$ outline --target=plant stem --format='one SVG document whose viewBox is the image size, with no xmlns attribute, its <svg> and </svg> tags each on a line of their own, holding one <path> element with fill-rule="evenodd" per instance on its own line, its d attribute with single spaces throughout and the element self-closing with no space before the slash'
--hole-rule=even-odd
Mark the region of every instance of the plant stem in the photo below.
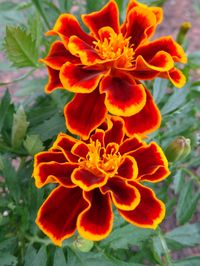
<svg viewBox="0 0 200 266">
<path fill-rule="evenodd" d="M 40 1 L 36 0 L 31 0 L 32 2 L 35 6 L 38 11 L 43 19 L 45 24 L 47 28 L 48 29 L 52 28 L 51 27 L 45 13 L 42 8 L 41 3 Z"/>
<path fill-rule="evenodd" d="M 200 182 L 199 177 L 194 174 L 193 172 L 186 168 L 180 168 L 187 174 L 196 182 L 198 186 L 200 186 Z"/>
<path fill-rule="evenodd" d="M 164 254 L 166 261 L 166 265 L 169 266 L 173 266 L 172 260 L 171 259 L 170 252 L 167 246 L 167 244 L 163 235 L 160 228 L 158 228 L 158 236 L 160 240 L 162 248 L 163 248 Z"/>
<path fill-rule="evenodd" d="M 17 78 L 8 82 L 6 82 L 0 83 L 0 86 L 3 86 L 8 85 L 12 83 L 18 82 L 26 78 L 32 74 L 35 70 L 36 69 L 32 69 L 32 70 L 25 74 L 20 77 Z"/>
</svg>

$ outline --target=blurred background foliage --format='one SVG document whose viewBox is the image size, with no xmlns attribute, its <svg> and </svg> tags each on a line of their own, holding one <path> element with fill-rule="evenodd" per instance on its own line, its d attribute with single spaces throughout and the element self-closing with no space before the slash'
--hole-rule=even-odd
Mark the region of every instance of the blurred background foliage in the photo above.
<svg viewBox="0 0 200 266">
<path fill-rule="evenodd" d="M 99 9 L 108 1 L 104 0 L 64 0 L 50 1 L 46 0 L 18 1 L 0 1 L 0 34 L 1 38 L 0 47 L 5 57 L 1 54 L 0 68 L 1 76 L 11 73 L 14 78 L 8 82 L 0 82 L 0 176 L 0 265 L 51 266 L 78 265 L 85 266 L 110 266 L 114 265 L 125 266 L 155 265 L 200 266 L 200 256 L 192 256 L 192 249 L 189 257 L 180 256 L 178 261 L 174 255 L 187 247 L 198 247 L 200 243 L 200 227 L 198 209 L 198 204 L 200 197 L 200 178 L 197 170 L 200 163 L 199 149 L 200 139 L 200 80 L 196 79 L 194 73 L 200 69 L 200 49 L 188 55 L 189 60 L 183 70 L 187 78 L 187 83 L 183 89 L 176 89 L 167 81 L 159 78 L 152 82 L 146 83 L 160 109 L 163 117 L 162 127 L 150 136 L 148 140 L 156 140 L 164 150 L 173 142 L 183 136 L 185 140 L 190 139 L 191 143 L 191 151 L 189 155 L 172 158 L 170 165 L 172 175 L 160 184 L 154 185 L 154 189 L 159 197 L 167 204 L 167 216 L 165 221 L 158 230 L 141 229 L 125 223 L 116 215 L 114 229 L 107 239 L 93 244 L 82 239 L 77 235 L 65 241 L 62 248 L 55 247 L 48 238 L 42 234 L 34 222 L 38 208 L 49 193 L 51 186 L 41 190 L 36 189 L 32 178 L 33 164 L 33 156 L 38 152 L 49 148 L 59 132 L 66 132 L 63 111 L 64 105 L 72 98 L 72 94 L 66 91 L 56 91 L 49 95 L 44 94 L 44 86 L 47 81 L 47 74 L 42 64 L 38 63 L 38 58 L 46 56 L 53 38 L 44 38 L 44 32 L 51 28 L 59 14 L 66 12 L 71 12 L 79 18 L 81 13 L 88 13 Z M 179 32 L 179 40 L 187 52 L 188 44 L 186 33 L 182 28 Z M 121 20 L 123 20 L 128 0 L 116 0 L 120 10 Z M 142 0 L 149 5 L 162 6 L 166 0 Z M 200 15 L 200 6 L 198 1 L 192 1 L 196 12 Z"/>
</svg>

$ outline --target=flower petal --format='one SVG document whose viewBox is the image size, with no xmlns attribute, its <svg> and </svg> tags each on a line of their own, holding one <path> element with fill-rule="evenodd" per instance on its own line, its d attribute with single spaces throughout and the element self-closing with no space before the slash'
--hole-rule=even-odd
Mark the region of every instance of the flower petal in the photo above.
<svg viewBox="0 0 200 266">
<path fill-rule="evenodd" d="M 61 246 L 63 240 L 70 237 L 75 232 L 76 228 L 76 223 L 78 215 L 86 208 L 87 204 L 82 195 L 82 191 L 78 187 L 74 188 L 68 188 L 61 186 L 52 191 L 52 192 L 40 208 L 37 217 L 36 222 L 39 227 L 47 236 L 51 238 L 51 239 L 55 245 Z"/>
<path fill-rule="evenodd" d="M 146 68 L 147 69 L 139 70 L 137 69 L 130 72 L 130 73 L 134 79 L 143 80 L 151 80 L 157 77 L 158 75 L 159 77 L 160 72 L 150 69 Z"/>
<path fill-rule="evenodd" d="M 71 150 L 73 146 L 78 140 L 66 134 L 60 133 L 57 138 L 52 147 L 52 150 L 57 149 L 62 151 L 68 161 L 75 162 L 77 162 L 79 158 L 71 153 Z"/>
<path fill-rule="evenodd" d="M 78 185 L 79 187 L 85 191 L 89 191 L 102 186 L 107 182 L 107 177 L 100 172 L 98 173 L 100 174 L 93 173 L 86 169 L 82 168 L 78 168 L 74 170 L 71 177 L 74 184 Z"/>
<path fill-rule="evenodd" d="M 98 140 L 101 144 L 102 148 L 103 147 L 105 146 L 104 141 L 105 134 L 104 130 L 98 129 L 96 129 L 94 134 L 91 135 L 90 138 L 92 140 L 95 142 Z"/>
<path fill-rule="evenodd" d="M 109 112 L 115 115 L 128 116 L 134 115 L 140 111 L 144 107 L 146 100 L 146 94 L 144 88 L 142 84 L 136 84 L 134 79 L 129 75 L 123 72 L 119 72 L 114 76 L 107 76 L 103 78 L 100 84 L 100 93 L 105 93 L 106 95 L 105 104 Z"/>
<path fill-rule="evenodd" d="M 90 44 L 92 44 L 94 40 L 93 37 L 84 32 L 81 27 L 76 17 L 70 14 L 64 14 L 60 15 L 55 24 L 53 28 L 54 29 L 49 31 L 45 34 L 48 36 L 55 35 L 59 35 L 67 49 L 69 37 L 73 36 L 74 35 L 79 37 L 85 41 Z"/>
<path fill-rule="evenodd" d="M 146 90 L 147 99 L 144 108 L 138 113 L 130 117 L 124 117 L 125 126 L 126 132 L 129 136 L 133 136 L 134 134 L 138 134 L 142 135 L 150 133 L 154 131 L 160 127 L 161 121 L 161 116 L 160 112 L 153 99 L 153 98 L 148 90 Z"/>
<path fill-rule="evenodd" d="M 104 121 L 106 114 L 107 111 L 105 106 L 104 103 L 105 96 L 99 94 L 98 90 L 96 90 L 91 93 L 87 94 L 76 94 L 72 101 L 68 103 L 64 110 L 65 117 L 66 121 L 66 125 L 69 130 L 74 134 L 81 136 L 83 139 L 87 139 L 90 132 L 94 130 L 99 125 Z"/>
<path fill-rule="evenodd" d="M 40 188 L 45 185 L 49 183 L 59 183 L 63 186 L 69 187 L 73 187 L 76 186 L 72 183 L 71 179 L 71 175 L 74 170 L 74 169 L 78 167 L 78 164 L 74 163 L 64 163 L 52 162 L 48 162 L 46 163 L 41 163 L 37 166 L 39 167 L 34 168 L 34 172 L 33 175 L 35 179 L 35 184 L 37 188 Z"/>
<path fill-rule="evenodd" d="M 127 155 L 122 159 L 122 161 L 118 169 L 118 175 L 124 178 L 129 180 L 133 180 L 137 178 L 138 174 L 138 168 L 136 160 L 132 157 Z"/>
<path fill-rule="evenodd" d="M 145 60 L 149 62 L 159 51 L 163 51 L 168 53 L 172 57 L 174 62 L 186 63 L 187 62 L 187 58 L 182 47 L 176 42 L 175 42 L 171 36 L 164 36 L 166 37 L 162 37 L 156 40 L 143 45 L 138 48 L 135 52 L 135 56 L 141 55 Z"/>
<path fill-rule="evenodd" d="M 160 75 L 159 76 L 170 80 L 173 84 L 175 87 L 180 88 L 184 86 L 186 82 L 186 78 L 184 74 L 179 69 L 175 68 L 174 68 L 169 71 L 165 73 L 160 73 Z"/>
<path fill-rule="evenodd" d="M 62 163 L 66 162 L 66 158 L 63 154 L 62 152 L 58 151 L 59 152 L 51 151 L 44 151 L 39 153 L 34 156 L 34 167 L 36 167 L 41 163 L 46 162 L 50 162 L 52 161 Z"/>
<path fill-rule="evenodd" d="M 166 178 L 170 173 L 170 172 L 168 168 L 168 162 L 162 150 L 155 142 L 151 142 L 148 146 L 144 146 L 134 151 L 129 153 L 130 156 L 133 156 L 137 163 L 138 169 L 138 179 L 142 181 L 157 182 L 162 180 Z"/>
<path fill-rule="evenodd" d="M 55 90 L 58 89 L 62 88 L 63 90 L 63 86 L 61 82 L 59 76 L 59 72 L 61 71 L 57 70 L 56 70 L 50 67 L 47 67 L 49 80 L 48 81 L 47 85 L 45 87 L 45 91 L 46 93 L 50 93 Z"/>
<path fill-rule="evenodd" d="M 111 0 L 99 11 L 91 13 L 91 14 L 81 16 L 84 23 L 90 30 L 94 36 L 98 38 L 99 37 L 98 32 L 100 28 L 107 26 L 111 27 L 117 34 L 120 32 L 119 27 L 119 16 L 118 7 L 115 1 Z"/>
<path fill-rule="evenodd" d="M 134 225 L 144 228 L 149 228 L 156 229 L 159 223 L 160 224 L 163 219 L 165 215 L 165 206 L 163 202 L 157 199 L 156 195 L 155 194 L 151 189 L 144 186 L 135 182 L 131 181 L 130 183 L 131 185 L 136 187 L 140 194 L 141 198 L 139 205 L 133 210 L 131 211 L 125 211 L 119 210 L 120 215 L 127 221 L 133 224 Z"/>
<path fill-rule="evenodd" d="M 134 137 L 130 138 L 128 138 L 120 145 L 119 150 L 120 154 L 122 155 L 135 150 L 139 148 L 144 145 L 144 143 L 136 134 Z"/>
<path fill-rule="evenodd" d="M 99 82 L 103 76 L 104 75 L 102 71 L 96 70 L 87 69 L 80 66 L 69 63 L 65 63 L 62 67 L 60 71 L 60 79 L 63 85 L 63 87 L 72 92 L 79 93 L 90 93 L 96 89 L 98 85 Z"/>
<path fill-rule="evenodd" d="M 141 6 L 137 6 L 130 10 L 128 14 L 126 23 L 124 29 L 122 29 L 124 32 L 125 37 L 131 37 L 130 42 L 130 43 L 134 45 L 134 49 L 135 49 L 142 43 L 152 36 L 155 30 L 156 26 L 156 17 L 154 13 L 152 12 L 147 8 Z"/>
<path fill-rule="evenodd" d="M 78 141 L 72 148 L 71 152 L 75 155 L 81 158 L 86 158 L 87 155 L 89 151 L 88 145 L 81 141 Z"/>
<path fill-rule="evenodd" d="M 111 200 L 109 194 L 102 195 L 98 188 L 89 192 L 84 192 L 84 197 L 89 204 L 89 205 L 86 210 L 83 211 L 79 216 L 77 222 L 77 229 L 80 235 L 85 238 L 90 240 L 97 241 L 101 240 L 107 237 L 110 233 L 112 229 L 113 219 L 112 207 Z"/>
<path fill-rule="evenodd" d="M 42 62 L 46 64 L 48 66 L 56 70 L 60 70 L 60 69 L 64 63 L 69 62 L 75 64 L 76 64 L 80 63 L 80 59 L 72 55 L 65 47 L 61 41 L 55 41 L 51 46 L 50 50 L 48 54 L 44 59 L 40 59 L 40 62 Z"/>
<path fill-rule="evenodd" d="M 98 63 L 102 61 L 102 60 L 96 51 L 89 45 L 81 39 L 76 36 L 72 36 L 71 38 L 70 36 L 68 47 L 69 51 L 74 55 L 79 56 L 81 61 L 83 65 L 89 65 Z"/>
<path fill-rule="evenodd" d="M 132 210 L 136 208 L 140 201 L 140 194 L 136 188 L 135 187 L 128 184 L 121 178 L 117 176 L 116 177 L 110 178 L 106 184 L 106 185 L 101 188 L 102 193 L 105 193 L 110 192 L 112 200 L 114 204 L 118 209 L 123 210 Z"/>
<path fill-rule="evenodd" d="M 105 132 L 104 142 L 106 147 L 110 142 L 114 142 L 118 144 L 120 144 L 121 143 L 123 139 L 125 134 L 124 131 L 124 123 L 122 119 L 121 118 L 112 116 L 113 117 L 108 118 L 112 124 L 112 126 L 108 128 Z"/>
</svg>

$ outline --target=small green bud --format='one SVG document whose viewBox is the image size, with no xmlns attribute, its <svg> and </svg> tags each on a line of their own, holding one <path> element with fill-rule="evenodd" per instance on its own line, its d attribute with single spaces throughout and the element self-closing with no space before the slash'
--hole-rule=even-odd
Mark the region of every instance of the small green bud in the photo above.
<svg viewBox="0 0 200 266">
<path fill-rule="evenodd" d="M 181 160 L 188 156 L 191 151 L 191 147 L 190 142 L 191 142 L 189 138 L 184 138 L 183 136 L 179 136 L 181 137 L 178 137 L 170 143 L 169 144 L 166 149 L 165 152 L 165 154 L 169 162 L 171 162 Z"/>
<path fill-rule="evenodd" d="M 177 36 L 177 39 L 176 39 L 179 44 L 183 44 L 183 43 L 188 32 L 192 26 L 190 22 L 186 21 L 184 22 L 183 22 L 179 30 L 179 32 Z"/>
<path fill-rule="evenodd" d="M 92 248 L 94 244 L 93 241 L 85 239 L 80 236 L 79 236 L 74 240 L 73 245 L 74 247 L 82 252 L 89 252 Z"/>
</svg>

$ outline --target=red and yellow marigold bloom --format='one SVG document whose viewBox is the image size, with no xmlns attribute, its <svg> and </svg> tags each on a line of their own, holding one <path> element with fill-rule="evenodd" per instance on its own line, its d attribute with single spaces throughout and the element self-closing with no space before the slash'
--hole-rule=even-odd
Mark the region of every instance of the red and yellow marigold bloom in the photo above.
<svg viewBox="0 0 200 266">
<path fill-rule="evenodd" d="M 62 14 L 57 20 L 53 29 L 46 33 L 49 35 L 58 35 L 61 39 L 53 43 L 47 57 L 40 60 L 47 65 L 49 76 L 49 80 L 45 90 L 48 93 L 60 88 L 76 93 L 71 102 L 66 106 L 64 111 L 65 115 L 67 128 L 73 133 L 82 136 L 82 138 L 87 139 L 90 133 L 103 122 L 108 112 L 113 115 L 121 116 L 125 121 L 125 128 L 126 132 L 130 137 L 134 134 L 146 134 L 152 132 L 160 126 L 161 119 L 160 114 L 150 94 L 139 81 L 142 80 L 147 80 L 159 77 L 170 79 L 173 84 L 178 87 L 182 87 L 185 82 L 185 78 L 181 71 L 175 67 L 175 63 L 186 63 L 187 59 L 182 47 L 169 36 L 163 37 L 153 41 L 148 40 L 153 36 L 157 26 L 162 20 L 162 9 L 158 7 L 149 7 L 134 0 L 130 0 L 127 9 L 125 21 L 120 26 L 118 8 L 115 1 L 111 0 L 99 11 L 86 15 L 82 16 L 83 23 L 87 26 L 90 32 L 89 34 L 83 31 L 77 19 L 72 14 Z M 136 121 L 142 121 L 144 125 L 138 124 Z"/>
<path fill-rule="evenodd" d="M 49 183 L 55 183 L 56 187 L 51 193 L 40 208 L 37 216 L 36 223 L 45 234 L 49 236 L 56 245 L 61 245 L 63 240 L 73 235 L 76 229 L 82 237 L 95 241 L 101 240 L 107 237 L 111 232 L 113 223 L 113 205 L 117 209 L 119 213 L 125 220 L 134 225 L 145 228 L 156 228 L 159 223 L 163 220 L 165 213 L 165 204 L 157 198 L 153 190 L 143 184 L 144 181 L 155 183 L 164 179 L 170 174 L 167 160 L 160 147 L 154 142 L 148 144 L 143 141 L 136 135 L 130 138 L 126 138 L 124 130 L 124 121 L 120 118 L 113 118 L 102 124 L 100 128 L 96 129 L 87 141 L 79 140 L 65 134 L 60 133 L 50 150 L 39 153 L 35 156 L 34 170 L 33 175 L 35 179 L 36 186 L 40 188 Z"/>
</svg>

